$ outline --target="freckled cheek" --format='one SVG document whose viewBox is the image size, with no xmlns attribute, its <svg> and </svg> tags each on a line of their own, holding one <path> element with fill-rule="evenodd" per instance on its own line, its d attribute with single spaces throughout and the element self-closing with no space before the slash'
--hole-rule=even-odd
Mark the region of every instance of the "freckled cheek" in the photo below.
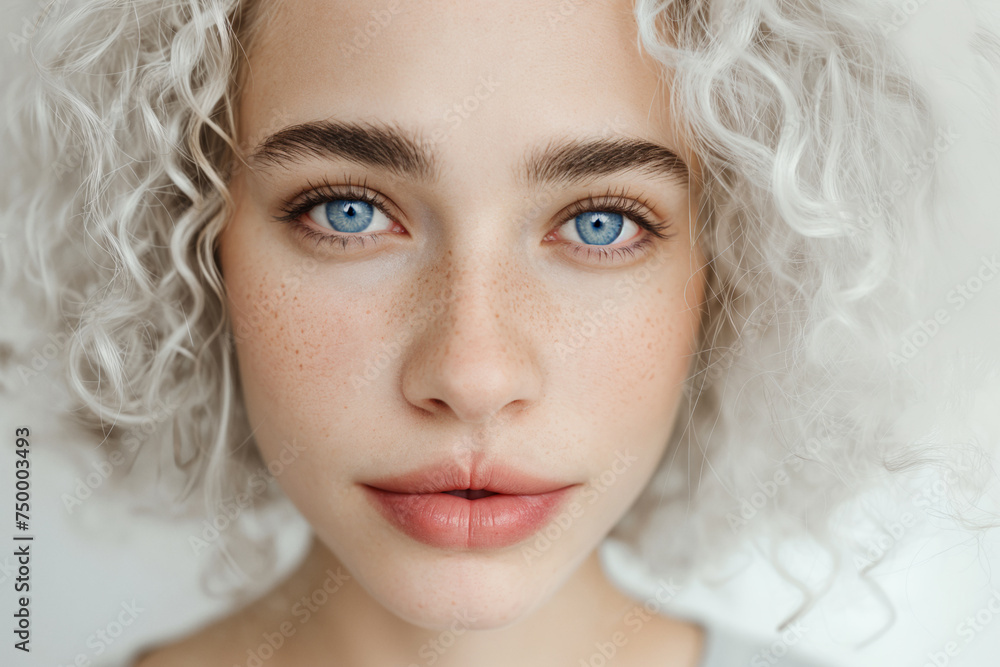
<svg viewBox="0 0 1000 667">
<path fill-rule="evenodd" d="M 349 405 L 354 393 L 350 384 L 350 375 L 358 350 L 365 349 L 365 335 L 372 335 L 364 323 L 365 310 L 356 313 L 356 306 L 346 299 L 338 299 L 336 293 L 322 292 L 305 287 L 264 281 L 258 289 L 230 296 L 230 305 L 245 312 L 254 312 L 255 304 L 271 295 L 270 305 L 255 321 L 247 336 L 237 342 L 241 377 L 247 398 L 256 411 L 267 411 L 261 417 L 282 420 L 309 415 L 330 414 L 334 405 L 340 413 L 343 405 Z"/>
<path fill-rule="evenodd" d="M 577 376 L 567 386 L 580 387 L 575 393 L 576 410 L 592 419 L 593 432 L 605 434 L 606 441 L 659 442 L 668 434 L 689 368 L 697 336 L 698 312 L 688 308 L 681 295 L 671 299 L 666 288 L 657 293 L 656 286 L 650 286 L 640 297 L 623 303 L 604 328 L 575 354 L 570 373 Z"/>
</svg>

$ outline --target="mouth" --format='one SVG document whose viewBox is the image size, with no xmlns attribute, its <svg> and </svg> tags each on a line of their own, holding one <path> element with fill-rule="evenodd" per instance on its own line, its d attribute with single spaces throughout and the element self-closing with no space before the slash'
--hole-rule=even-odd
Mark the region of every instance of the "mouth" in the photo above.
<svg viewBox="0 0 1000 667">
<path fill-rule="evenodd" d="M 499 549 L 512 546 L 529 538 L 544 527 L 578 484 L 536 477 L 526 471 L 500 465 L 491 465 L 469 468 L 447 460 L 439 465 L 414 471 L 400 476 L 375 480 L 362 484 L 370 501 L 388 523 L 413 540 L 439 549 L 456 550 Z"/>
<path fill-rule="evenodd" d="M 493 492 L 482 490 L 465 489 L 463 490 L 458 490 L 444 491 L 444 493 L 472 500 L 483 498 L 497 494 Z"/>
<path fill-rule="evenodd" d="M 573 484 L 564 481 L 543 479 L 521 469 L 497 463 L 468 467 L 449 460 L 439 464 L 411 471 L 401 475 L 367 481 L 366 485 L 383 491 L 404 494 L 431 494 L 444 493 L 470 499 L 479 499 L 494 495 L 511 495 L 524 496 L 546 494 Z"/>
</svg>

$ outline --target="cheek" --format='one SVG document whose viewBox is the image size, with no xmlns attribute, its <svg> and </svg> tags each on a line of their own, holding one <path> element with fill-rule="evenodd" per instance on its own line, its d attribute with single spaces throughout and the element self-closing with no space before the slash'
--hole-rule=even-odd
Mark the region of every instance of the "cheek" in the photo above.
<svg viewBox="0 0 1000 667">
<path fill-rule="evenodd" d="M 359 378 L 359 371 L 351 366 L 376 332 L 376 325 L 371 316 L 380 309 L 372 298 L 361 299 L 349 292 L 321 288 L 322 270 L 318 263 L 261 252 L 234 234 L 223 247 L 222 259 L 244 398 L 249 416 L 265 457 L 279 440 L 301 438 L 308 442 L 327 435 L 343 414 L 346 419 L 357 391 L 351 385 L 351 377 Z"/>
<path fill-rule="evenodd" d="M 682 287 L 687 276 L 677 279 L 671 272 L 650 278 L 644 283 L 638 281 L 623 283 L 631 291 L 628 297 L 615 299 L 612 313 L 606 308 L 591 310 L 569 329 L 565 337 L 571 344 L 560 347 L 565 365 L 565 386 L 578 388 L 574 391 L 577 412 L 598 432 L 618 435 L 611 440 L 661 438 L 673 420 L 674 409 L 678 403 L 695 349 L 700 318 L 697 284 L 685 294 Z"/>
<path fill-rule="evenodd" d="M 568 340 L 576 340 L 563 361 L 563 375 L 558 382 L 566 389 L 575 432 L 582 438 L 576 445 L 592 463 L 592 485 L 585 499 L 601 505 L 599 524 L 613 524 L 634 500 L 651 477 L 667 446 L 696 347 L 700 320 L 701 286 L 700 275 L 689 281 L 690 275 L 671 268 L 645 280 L 626 283 L 631 289 L 627 296 L 619 293 L 614 311 L 598 322 L 593 308 L 565 332 Z"/>
</svg>

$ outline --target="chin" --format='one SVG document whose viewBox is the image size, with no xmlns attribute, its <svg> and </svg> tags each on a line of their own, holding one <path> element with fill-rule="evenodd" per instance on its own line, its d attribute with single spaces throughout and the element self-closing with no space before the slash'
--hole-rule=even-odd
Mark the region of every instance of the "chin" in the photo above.
<svg viewBox="0 0 1000 667">
<path fill-rule="evenodd" d="M 363 588 L 391 613 L 413 625 L 430 630 L 460 632 L 464 629 L 486 630 L 503 628 L 528 616 L 545 602 L 574 570 L 573 564 L 557 563 L 553 557 L 527 565 L 518 547 L 493 552 L 449 551 L 430 548 L 417 544 L 408 547 L 393 544 L 377 557 L 360 553 L 357 564 L 343 560 Z"/>
<path fill-rule="evenodd" d="M 405 586 L 378 592 L 379 601 L 396 615 L 414 625 L 431 630 L 457 630 L 458 626 L 479 630 L 497 629 L 510 625 L 529 615 L 549 597 L 554 587 L 541 570 L 528 579 L 523 569 L 489 556 L 465 554 L 452 555 L 439 556 L 419 567 L 413 562 L 403 565 L 399 574 L 406 580 Z"/>
</svg>

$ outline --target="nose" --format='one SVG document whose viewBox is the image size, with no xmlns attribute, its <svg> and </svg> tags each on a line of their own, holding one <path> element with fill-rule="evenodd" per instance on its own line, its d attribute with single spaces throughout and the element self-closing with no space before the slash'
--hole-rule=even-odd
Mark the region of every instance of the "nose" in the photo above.
<svg viewBox="0 0 1000 667">
<path fill-rule="evenodd" d="M 528 332 L 536 328 L 519 313 L 517 294 L 526 294 L 513 284 L 504 285 L 500 269 L 482 270 L 468 268 L 462 271 L 438 271 L 434 295 L 422 299 L 431 314 L 429 323 L 411 343 L 402 371 L 402 392 L 409 403 L 432 415 L 450 415 L 463 422 L 480 425 L 518 413 L 537 401 L 541 390 L 541 380 L 533 340 Z"/>
</svg>

